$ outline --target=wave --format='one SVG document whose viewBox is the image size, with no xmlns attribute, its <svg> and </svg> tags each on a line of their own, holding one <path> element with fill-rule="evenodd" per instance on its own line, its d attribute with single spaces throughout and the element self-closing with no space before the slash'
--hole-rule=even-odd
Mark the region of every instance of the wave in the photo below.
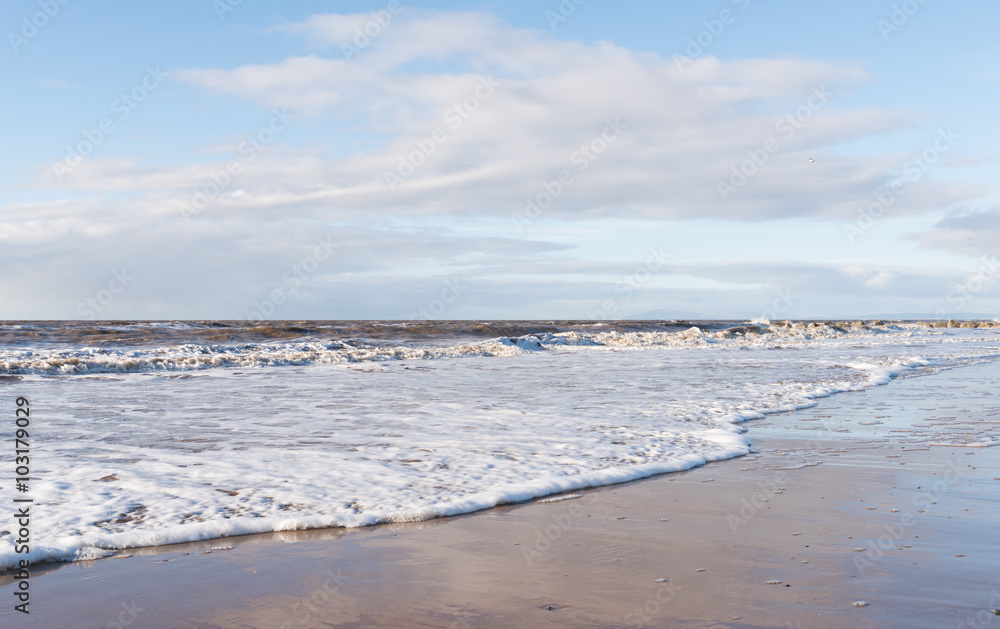
<svg viewBox="0 0 1000 629">
<path fill-rule="evenodd" d="M 34 544 L 29 553 L 18 555 L 9 551 L 0 551 L 0 572 L 13 569 L 19 559 L 27 559 L 33 563 L 86 561 L 108 557 L 128 549 L 218 539 L 253 534 L 329 528 L 355 528 L 387 523 L 415 522 L 470 513 L 502 505 L 520 503 L 536 498 L 563 492 L 627 482 L 666 473 L 688 470 L 712 461 L 722 460 L 747 454 L 749 450 L 746 440 L 738 435 L 728 435 L 730 443 L 720 443 L 716 451 L 702 455 L 692 453 L 669 461 L 604 469 L 569 477 L 552 477 L 522 482 L 481 492 L 455 500 L 437 502 L 420 508 L 366 512 L 362 514 L 327 514 L 303 516 L 256 517 L 238 517 L 150 530 L 133 530 L 95 535 L 67 536 L 49 543 Z"/>
<path fill-rule="evenodd" d="M 917 326 L 905 324 L 847 326 L 813 324 L 797 326 L 746 324 L 711 330 L 695 326 L 675 331 L 540 332 L 448 346 L 379 342 L 368 339 L 347 339 L 327 341 L 310 340 L 292 343 L 186 344 L 148 348 L 79 347 L 67 349 L 21 349 L 0 351 L 0 374 L 15 375 L 33 374 L 52 375 L 190 371 L 225 368 L 245 368 L 403 360 L 427 360 L 447 358 L 517 356 L 559 347 L 630 348 L 657 347 L 692 347 L 715 344 L 754 346 L 795 343 L 843 337 L 917 336 Z M 921 334 L 932 333 L 921 327 Z"/>
</svg>

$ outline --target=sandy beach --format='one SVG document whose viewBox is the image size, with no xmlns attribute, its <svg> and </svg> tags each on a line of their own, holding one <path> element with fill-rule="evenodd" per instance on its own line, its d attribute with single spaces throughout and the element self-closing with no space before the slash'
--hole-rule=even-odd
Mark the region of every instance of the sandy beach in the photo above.
<svg viewBox="0 0 1000 629">
<path fill-rule="evenodd" d="M 1000 364 L 966 367 L 820 400 L 816 407 L 748 422 L 754 454 L 637 482 L 576 492 L 575 498 L 505 506 L 469 515 L 417 523 L 260 535 L 122 552 L 119 558 L 35 568 L 30 619 L 5 605 L 0 616 L 4 627 L 181 627 L 185 628 L 402 627 L 1000 627 L 1000 577 L 995 525 L 1000 519 L 1000 462 L 995 448 L 928 445 L 935 422 L 971 439 L 998 426 L 1000 406 L 993 394 Z M 13 589 L 10 577 L 0 577 L 0 596 L 9 603 Z"/>
</svg>

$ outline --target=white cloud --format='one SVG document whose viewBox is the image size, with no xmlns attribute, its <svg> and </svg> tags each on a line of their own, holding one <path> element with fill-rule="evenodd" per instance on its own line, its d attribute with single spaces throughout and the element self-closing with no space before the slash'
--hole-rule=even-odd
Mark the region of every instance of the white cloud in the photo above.
<svg viewBox="0 0 1000 629">
<path fill-rule="evenodd" d="M 913 235 L 913 239 L 930 248 L 946 250 L 954 253 L 977 256 L 986 255 L 1000 256 L 1000 207 L 989 210 L 972 211 L 968 210 L 956 211 L 938 222 L 928 231 Z"/>
<path fill-rule="evenodd" d="M 399 17 L 356 59 L 297 57 L 266 65 L 180 71 L 175 76 L 215 91 L 246 97 L 272 107 L 289 107 L 315 118 L 349 118 L 391 138 L 379 149 L 344 160 L 328 160 L 324 170 L 350 185 L 329 185 L 307 178 L 287 188 L 293 197 L 308 185 L 307 203 L 327 201 L 379 211 L 404 207 L 413 213 L 509 214 L 527 197 L 536 197 L 563 169 L 572 171 L 575 180 L 545 214 L 564 217 L 625 214 L 653 218 L 719 217 L 752 220 L 794 216 L 850 217 L 908 156 L 896 155 L 846 159 L 832 149 L 841 142 L 887 133 L 914 121 L 909 113 L 870 109 L 848 110 L 838 106 L 838 96 L 869 77 L 855 64 L 792 57 L 725 62 L 706 56 L 681 72 L 673 61 L 603 42 L 591 45 L 558 41 L 541 32 L 514 29 L 485 14 L 423 13 L 407 20 Z M 970 187 L 923 181 L 914 185 L 896 212 L 919 213 L 947 206 L 981 192 Z M 619 117 L 628 128 L 619 141 L 581 173 L 572 161 L 573 152 L 600 135 L 607 117 Z M 339 42 L 359 16 L 314 16 L 303 23 L 284 27 Z M 733 173 L 773 138 L 779 147 L 738 190 L 721 199 L 718 184 L 733 182 Z M 503 85 L 486 100 L 469 100 L 478 108 L 455 128 L 446 118 L 451 107 L 474 95 L 481 76 L 495 76 Z M 401 156 L 421 161 L 411 178 L 391 195 L 385 184 L 386 172 L 396 172 Z M 439 128 L 448 138 L 426 157 L 413 153 Z M 831 95 L 819 108 L 803 109 L 820 89 Z M 778 123 L 799 111 L 800 120 Z"/>
<path fill-rule="evenodd" d="M 455 316 L 581 316 L 615 287 L 603 277 L 628 273 L 634 265 L 578 259 L 566 245 L 531 241 L 531 222 L 488 239 L 409 231 L 379 225 L 386 217 L 464 219 L 524 216 L 525 198 L 558 197 L 540 212 L 544 218 L 630 217 L 657 220 L 703 218 L 756 221 L 793 217 L 852 220 L 908 155 L 842 156 L 836 149 L 843 142 L 882 135 L 914 122 L 909 112 L 848 108 L 841 96 L 870 78 L 856 63 L 792 57 L 725 61 L 705 56 L 682 70 L 673 60 L 607 43 L 560 42 L 544 32 L 514 28 L 485 14 L 408 11 L 393 18 L 361 53 L 349 60 L 340 55 L 339 44 L 370 20 L 370 15 L 321 15 L 280 29 L 324 47 L 315 54 L 241 67 L 176 70 L 172 78 L 273 108 L 290 108 L 298 117 L 293 124 L 316 130 L 309 143 L 296 148 L 280 134 L 186 224 L 180 211 L 224 169 L 228 160 L 149 165 L 126 159 L 88 159 L 58 183 L 44 164 L 36 183 L 51 201 L 6 205 L 0 218 L 0 264 L 10 271 L 0 283 L 10 294 L 37 273 L 47 278 L 30 314 L 3 303 L 0 316 L 72 316 L 72 305 L 103 284 L 110 269 L 128 265 L 139 278 L 115 306 L 138 317 L 241 317 L 254 301 L 280 285 L 283 271 L 303 256 L 315 236 L 336 230 L 337 254 L 289 297 L 288 316 L 406 316 L 451 273 L 466 273 L 477 279 L 466 306 L 456 305 Z M 774 298 L 758 286 L 791 286 L 820 306 L 839 309 L 846 298 L 879 294 L 907 305 L 918 301 L 937 273 L 859 265 L 859 270 L 795 262 L 673 266 L 669 273 L 706 280 L 703 288 L 683 291 L 652 287 L 627 309 L 637 311 L 670 306 L 709 312 L 757 312 Z M 978 187 L 936 182 L 929 176 L 911 184 L 892 209 L 895 216 L 936 211 L 984 194 Z M 343 122 L 383 140 L 377 147 L 344 158 L 329 148 L 345 146 L 337 126 Z M 762 150 L 768 160 L 724 199 L 718 186 Z M 422 146 L 434 146 L 406 181 L 390 188 L 385 177 Z M 968 228 L 957 218 L 922 238 L 925 244 L 955 249 L 956 234 Z M 733 294 L 715 286 L 748 285 L 739 298 L 756 290 L 761 303 L 726 307 Z M 217 152 L 233 138 L 204 137 L 205 146 Z"/>
<path fill-rule="evenodd" d="M 886 289 L 895 277 L 892 272 L 882 269 L 877 269 L 873 275 L 865 281 L 865 285 L 871 288 L 880 289 Z"/>
</svg>

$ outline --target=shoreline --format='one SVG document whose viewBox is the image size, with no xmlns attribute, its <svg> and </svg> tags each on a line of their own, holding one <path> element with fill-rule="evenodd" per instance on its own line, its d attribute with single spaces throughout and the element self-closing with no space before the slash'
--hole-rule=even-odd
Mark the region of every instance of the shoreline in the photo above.
<svg viewBox="0 0 1000 629">
<path fill-rule="evenodd" d="M 905 443 L 918 432 L 906 426 L 927 418 L 966 417 L 995 428 L 1000 418 L 988 395 L 1000 367 L 997 362 L 895 381 L 891 385 L 817 400 L 817 406 L 746 422 L 755 453 L 651 478 L 575 492 L 580 498 L 507 505 L 469 514 L 414 523 L 264 534 L 123 551 L 128 558 L 33 566 L 31 618 L 0 608 L 0 624 L 7 626 L 111 626 L 134 613 L 137 626 L 196 627 L 419 626 L 460 627 L 547 626 L 610 627 L 644 626 L 877 627 L 1000 626 L 986 611 L 1000 606 L 994 567 L 1000 555 L 990 544 L 1000 513 L 997 449 Z M 0 600 L 12 599 L 10 578 L 0 578 Z"/>
</svg>

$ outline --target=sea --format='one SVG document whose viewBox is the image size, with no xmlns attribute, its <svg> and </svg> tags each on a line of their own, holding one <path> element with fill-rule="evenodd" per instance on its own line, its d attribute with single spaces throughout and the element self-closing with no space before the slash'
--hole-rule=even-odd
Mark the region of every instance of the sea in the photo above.
<svg viewBox="0 0 1000 629">
<path fill-rule="evenodd" d="M 748 454 L 753 420 L 815 405 L 818 398 L 857 391 L 1000 359 L 1000 323 L 978 327 L 932 327 L 918 322 L 560 321 L 288 321 L 80 322 L 25 321 L 0 323 L 0 442 L 0 503 L 30 505 L 29 541 L 9 517 L 0 519 L 0 572 L 24 558 L 34 563 L 93 560 L 128 549 L 257 533 L 331 527 L 357 527 L 451 516 L 585 488 L 629 481 Z M 974 432 L 906 434 L 907 442 L 975 448 L 1000 445 L 1000 418 Z"/>
</svg>

